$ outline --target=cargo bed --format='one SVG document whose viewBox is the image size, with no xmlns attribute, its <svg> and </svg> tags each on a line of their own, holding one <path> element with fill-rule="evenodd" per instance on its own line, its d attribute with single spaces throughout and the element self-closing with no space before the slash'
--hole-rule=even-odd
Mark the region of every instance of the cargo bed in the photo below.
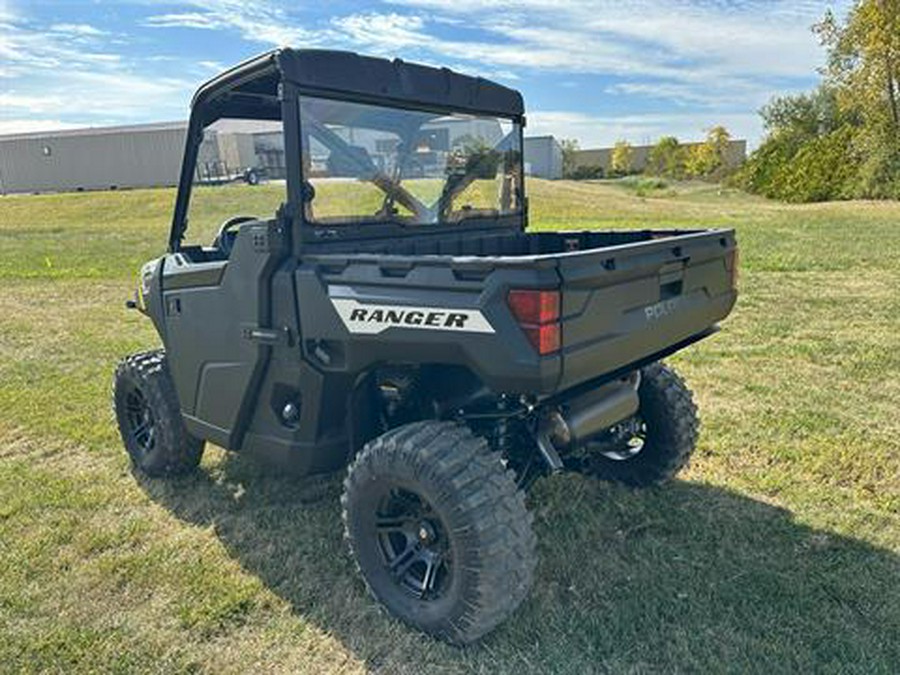
<svg viewBox="0 0 900 675">
<path fill-rule="evenodd" d="M 353 242 L 353 253 L 341 253 L 339 244 L 320 248 L 320 252 L 303 256 L 302 271 L 308 264 L 316 271 L 310 278 L 301 271 L 298 280 L 302 325 L 330 312 L 326 301 L 404 306 L 476 309 L 483 313 L 493 330 L 491 334 L 412 330 L 397 325 L 371 335 L 347 333 L 347 325 L 318 321 L 312 332 L 326 341 L 339 340 L 349 369 L 364 369 L 372 360 L 447 361 L 470 367 L 495 391 L 555 393 L 608 374 L 690 342 L 693 337 L 704 335 L 728 314 L 735 301 L 734 275 L 735 239 L 732 229 L 512 233 L 474 237 L 417 237 L 392 241 Z M 525 288 L 559 290 L 561 343 L 557 352 L 540 357 L 527 343 L 507 304 L 509 290 Z"/>
</svg>

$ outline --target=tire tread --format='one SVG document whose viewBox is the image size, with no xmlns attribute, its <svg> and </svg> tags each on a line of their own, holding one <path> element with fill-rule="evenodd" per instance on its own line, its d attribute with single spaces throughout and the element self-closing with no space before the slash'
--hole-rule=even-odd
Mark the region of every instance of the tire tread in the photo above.
<svg viewBox="0 0 900 675">
<path fill-rule="evenodd" d="M 202 457 L 205 442 L 190 435 L 184 425 L 177 395 L 169 370 L 165 350 L 157 349 L 129 355 L 119 363 L 114 376 L 113 405 L 123 442 L 128 451 L 135 469 L 152 477 L 172 476 L 189 472 L 197 467 Z M 161 444 L 158 452 L 151 457 L 140 455 L 133 446 L 125 430 L 121 411 L 119 407 L 118 392 L 123 382 L 128 379 L 138 383 L 153 410 L 157 427 L 157 443 Z"/>
<path fill-rule="evenodd" d="M 536 539 L 532 529 L 532 516 L 527 510 L 523 494 L 517 487 L 514 473 L 502 465 L 499 456 L 492 452 L 484 439 L 476 436 L 465 426 L 452 422 L 427 421 L 414 423 L 392 430 L 368 443 L 356 457 L 348 469 L 341 501 L 345 535 L 371 597 L 379 600 L 376 590 L 372 588 L 359 566 L 350 525 L 349 507 L 357 487 L 365 482 L 378 479 L 378 469 L 386 463 L 408 465 L 416 476 L 444 487 L 440 499 L 467 523 L 465 528 L 452 530 L 459 539 L 472 543 L 476 565 L 463 571 L 470 581 L 466 584 L 461 601 L 464 610 L 429 632 L 451 643 L 462 644 L 472 642 L 487 633 L 508 617 L 526 597 L 531 586 L 537 561 Z M 407 617 L 399 617 L 414 625 Z"/>
</svg>

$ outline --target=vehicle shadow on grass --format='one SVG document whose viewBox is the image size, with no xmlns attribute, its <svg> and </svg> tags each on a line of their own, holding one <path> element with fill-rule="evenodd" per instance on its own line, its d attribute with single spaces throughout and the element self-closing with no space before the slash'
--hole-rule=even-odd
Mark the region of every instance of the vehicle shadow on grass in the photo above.
<svg viewBox="0 0 900 675">
<path fill-rule="evenodd" d="M 195 476 L 171 482 L 143 481 L 149 495 L 187 523 L 213 527 L 229 554 L 292 607 L 295 613 L 336 637 L 371 669 L 386 672 L 541 672 L 752 671 L 797 672 L 824 671 L 893 672 L 900 659 L 900 557 L 867 544 L 794 523 L 789 512 L 724 489 L 679 481 L 658 489 L 635 491 L 569 475 L 538 482 L 529 499 L 540 543 L 541 560 L 533 593 L 519 611 L 505 624 L 477 645 L 460 650 L 423 637 L 381 613 L 366 594 L 343 542 L 339 508 L 340 476 L 299 479 L 272 475 L 248 459 L 232 455 Z"/>
</svg>

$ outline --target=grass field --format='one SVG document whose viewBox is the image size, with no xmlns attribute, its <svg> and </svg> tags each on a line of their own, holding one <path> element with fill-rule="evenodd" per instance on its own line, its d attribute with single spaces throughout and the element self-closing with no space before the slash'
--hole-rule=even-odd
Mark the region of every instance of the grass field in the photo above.
<svg viewBox="0 0 900 675">
<path fill-rule="evenodd" d="M 530 496 L 542 556 L 533 593 L 514 618 L 477 646 L 460 650 L 424 638 L 383 615 L 367 597 L 342 544 L 336 476 L 300 481 L 267 475 L 249 461 L 209 448 L 198 475 L 169 482 L 136 480 L 130 472 L 110 413 L 109 390 L 113 366 L 122 355 L 156 344 L 149 322 L 123 309 L 140 264 L 163 249 L 173 194 L 168 190 L 0 198 L 0 672 L 227 672 L 542 673 L 630 672 L 897 673 L 900 660 L 900 203 L 856 203 L 786 206 L 715 188 L 685 185 L 648 194 L 617 185 L 534 181 L 531 188 L 532 218 L 535 228 L 729 225 L 737 227 L 742 248 L 741 299 L 723 332 L 672 359 L 694 387 L 705 423 L 697 457 L 682 479 L 664 488 L 638 492 L 567 475 L 540 481 Z"/>
</svg>

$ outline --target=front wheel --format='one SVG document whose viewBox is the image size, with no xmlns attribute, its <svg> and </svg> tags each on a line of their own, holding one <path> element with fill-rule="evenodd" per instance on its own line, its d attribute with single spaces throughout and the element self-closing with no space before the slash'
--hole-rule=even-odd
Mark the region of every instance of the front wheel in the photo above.
<svg viewBox="0 0 900 675">
<path fill-rule="evenodd" d="M 662 483 L 674 477 L 688 462 L 695 448 L 699 431 L 699 417 L 691 392 L 682 378 L 671 368 L 661 363 L 654 363 L 642 369 L 639 390 L 639 410 L 635 416 L 601 435 L 588 441 L 574 452 L 569 461 L 571 468 L 586 474 L 636 487 L 643 487 Z"/>
<path fill-rule="evenodd" d="M 147 475 L 156 477 L 185 473 L 196 468 L 201 460 L 204 444 L 202 440 L 193 437 L 187 432 L 182 419 L 179 403 L 163 349 L 130 355 L 120 363 L 115 373 L 113 399 L 115 412 L 121 437 L 135 469 Z"/>
<path fill-rule="evenodd" d="M 342 501 L 346 537 L 371 594 L 392 614 L 418 629 L 454 644 L 471 643 L 497 626 L 515 610 L 529 592 L 536 563 L 536 542 L 522 492 L 517 489 L 514 475 L 484 441 L 464 426 L 450 422 L 426 421 L 395 428 L 367 444 L 349 468 Z"/>
</svg>

